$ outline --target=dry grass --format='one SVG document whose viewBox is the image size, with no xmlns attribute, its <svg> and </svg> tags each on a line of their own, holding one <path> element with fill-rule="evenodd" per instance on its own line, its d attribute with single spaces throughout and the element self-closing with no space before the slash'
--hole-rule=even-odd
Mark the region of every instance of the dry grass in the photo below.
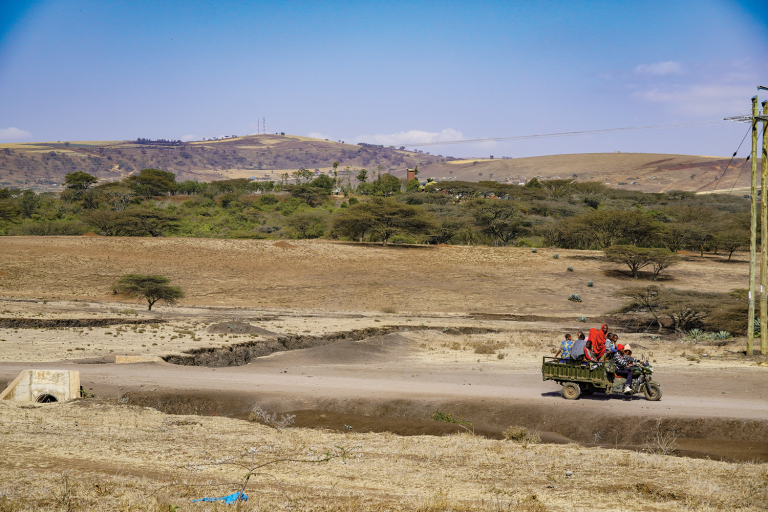
<svg viewBox="0 0 768 512">
<path fill-rule="evenodd" d="M 225 495 L 235 491 L 234 485 L 207 486 L 237 481 L 243 474 L 230 466 L 213 464 L 191 473 L 184 466 L 213 461 L 256 447 L 260 461 L 289 457 L 307 459 L 330 451 L 336 458 L 321 464 L 277 464 L 264 469 L 268 475 L 254 479 L 247 492 L 251 498 L 244 510 L 341 511 L 388 510 L 453 511 L 496 510 L 522 511 L 621 510 L 629 503 L 642 503 L 645 510 L 763 510 L 768 496 L 768 464 L 738 464 L 563 445 L 522 444 L 491 440 L 467 434 L 439 437 L 400 437 L 390 434 L 333 433 L 307 429 L 288 429 L 282 432 L 245 421 L 224 418 L 167 416 L 154 410 L 106 402 L 88 401 L 41 406 L 0 403 L 0 502 L 0 510 L 74 510 L 168 511 L 170 504 L 189 510 L 191 498 Z M 225 506 L 204 504 L 199 510 L 233 510 Z"/>
</svg>

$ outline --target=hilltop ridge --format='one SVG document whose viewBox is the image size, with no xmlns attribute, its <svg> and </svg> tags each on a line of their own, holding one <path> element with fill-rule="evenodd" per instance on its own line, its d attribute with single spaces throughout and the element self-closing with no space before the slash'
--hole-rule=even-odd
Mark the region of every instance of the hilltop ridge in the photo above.
<svg viewBox="0 0 768 512">
<path fill-rule="evenodd" d="M 536 177 L 540 179 L 573 179 L 577 181 L 599 181 L 612 187 L 647 192 L 661 192 L 675 189 L 706 193 L 714 188 L 741 192 L 749 186 L 749 172 L 739 174 L 745 159 L 733 159 L 726 176 L 722 177 L 729 159 L 724 157 L 638 153 L 592 153 L 496 159 L 489 158 L 461 159 L 386 146 L 344 143 L 293 135 L 260 134 L 190 142 L 150 141 L 144 139 L 125 141 L 43 142 L 0 144 L 0 187 L 28 188 L 40 191 L 58 191 L 66 173 L 83 170 L 104 180 L 119 180 L 144 168 L 158 168 L 176 173 L 178 180 L 210 181 L 235 178 L 250 178 L 279 181 L 281 174 L 290 173 L 301 168 L 327 173 L 332 171 L 334 162 L 339 162 L 338 171 L 343 178 L 353 180 L 359 169 L 386 172 L 405 178 L 406 168 L 420 167 L 419 179 L 433 178 L 438 181 L 493 181 L 517 183 Z"/>
</svg>

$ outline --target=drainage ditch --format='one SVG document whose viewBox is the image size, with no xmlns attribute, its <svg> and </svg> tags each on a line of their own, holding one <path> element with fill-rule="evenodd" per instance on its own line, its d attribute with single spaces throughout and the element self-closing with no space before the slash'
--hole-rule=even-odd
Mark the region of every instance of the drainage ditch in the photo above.
<svg viewBox="0 0 768 512">
<path fill-rule="evenodd" d="M 168 320 L 160 319 L 136 319 L 114 318 L 100 318 L 90 319 L 86 318 L 78 319 L 43 319 L 21 318 L 0 318 L 0 328 L 53 328 L 76 327 L 104 327 L 121 324 L 132 325 L 165 323 Z"/>
<path fill-rule="evenodd" d="M 167 362 L 178 365 L 191 366 L 222 367 L 245 365 L 256 358 L 265 356 L 277 352 L 311 348 L 325 345 L 344 340 L 359 341 L 368 338 L 393 333 L 420 330 L 436 330 L 436 327 L 416 326 L 389 326 L 378 328 L 374 327 L 334 333 L 320 336 L 289 334 L 291 335 L 278 335 L 266 339 L 252 340 L 246 342 L 225 347 L 212 347 L 187 350 L 183 355 L 171 355 L 162 357 Z M 474 327 L 446 327 L 439 330 L 445 334 L 452 335 L 483 334 L 499 332 L 493 329 Z"/>
</svg>

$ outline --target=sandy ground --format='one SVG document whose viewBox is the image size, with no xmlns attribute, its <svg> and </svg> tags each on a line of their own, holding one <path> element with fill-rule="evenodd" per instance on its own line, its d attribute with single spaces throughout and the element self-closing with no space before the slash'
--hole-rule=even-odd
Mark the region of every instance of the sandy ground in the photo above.
<svg viewBox="0 0 768 512">
<path fill-rule="evenodd" d="M 719 346 L 684 342 L 677 336 L 624 333 L 621 338 L 652 362 L 665 394 L 661 401 L 596 394 L 573 402 L 561 399 L 559 385 L 541 380 L 540 357 L 553 354 L 561 334 L 596 325 L 617 303 L 612 293 L 633 281 L 619 278 L 590 251 L 556 251 L 503 248 L 386 248 L 322 242 L 292 242 L 288 249 L 263 241 L 78 238 L 0 238 L 0 319 L 46 322 L 79 319 L 84 327 L 0 328 L 0 386 L 26 368 L 77 369 L 84 387 L 98 399 L 77 404 L 32 405 L 2 404 L 0 477 L 16 474 L 50 493 L 24 491 L 14 484 L 0 488 L 0 506 L 12 496 L 42 504 L 58 495 L 48 509 L 61 510 L 62 470 L 78 472 L 81 505 L 99 482 L 111 482 L 105 501 L 123 495 L 125 510 L 169 510 L 151 500 L 133 498 L 132 489 L 147 493 L 161 482 L 184 479 L 177 465 L 247 449 L 249 441 L 284 454 L 308 453 L 323 446 L 373 446 L 387 454 L 353 480 L 333 471 L 326 483 L 293 468 L 278 470 L 282 484 L 263 486 L 264 511 L 298 506 L 296 495 L 315 495 L 314 505 L 345 510 L 593 510 L 589 501 L 568 496 L 571 483 L 560 474 L 560 463 L 525 475 L 501 467 L 548 459 L 598 474 L 597 460 L 632 476 L 626 499 L 650 500 L 649 510 L 731 510 L 736 502 L 713 498 L 715 488 L 735 482 L 726 475 L 744 471 L 761 481 L 768 458 L 768 368 L 763 357 L 744 357 L 742 339 Z M 384 333 L 261 356 L 242 366 L 212 367 L 151 363 L 116 365 L 115 354 L 177 356 L 203 349 L 215 354 L 288 336 L 322 337 L 381 327 Z M 150 312 L 111 294 L 110 282 L 128 271 L 169 275 L 188 295 L 177 307 L 161 306 Z M 714 291 L 744 287 L 746 264 L 694 258 L 671 270 L 666 286 Z M 256 405 L 271 413 L 294 414 L 297 428 L 287 437 L 247 421 Z M 570 445 L 522 447 L 496 440 L 509 425 L 520 425 L 540 433 L 543 441 Z M 414 461 L 407 471 L 424 472 L 424 486 L 391 474 L 391 459 Z M 670 440 L 673 454 L 731 462 L 668 458 L 641 454 L 660 443 L 659 438 Z M 750 481 L 735 494 L 748 511 L 767 490 Z M 603 510 L 615 510 L 616 487 L 597 487 Z M 470 427 L 432 421 L 435 410 L 471 423 Z M 434 462 L 467 453 L 462 469 Z M 464 473 L 476 475 L 459 486 L 448 485 Z M 565 300 L 573 292 L 583 293 L 581 305 Z M 231 331 L 232 325 L 251 325 L 254 332 Z M 294 502 L 277 497 L 276 488 L 293 495 Z M 156 413 L 195 415 L 193 421 Z M 650 481 L 639 468 L 649 468 L 655 475 Z M 181 496 L 184 504 L 194 495 L 183 489 Z M 607 455 L 595 455 L 590 447 L 602 447 Z M 82 508 L 98 510 L 97 499 Z M 433 437 L 464 432 L 461 437 Z"/>
<path fill-rule="evenodd" d="M 162 274 L 170 278 L 188 294 L 181 304 L 230 307 L 344 310 L 353 312 L 390 310 L 412 313 L 480 312 L 546 315 L 570 317 L 601 314 L 618 306 L 612 293 L 635 282 L 631 279 L 619 279 L 608 272 L 616 267 L 602 262 L 601 252 L 542 249 L 533 254 L 530 249 L 454 246 L 436 247 L 371 246 L 320 241 L 290 241 L 288 249 L 271 241 L 241 240 L 80 237 L 3 237 L 0 242 L 0 295 L 4 297 L 112 301 L 112 283 L 124 273 Z M 668 271 L 669 279 L 661 282 L 666 286 L 707 291 L 721 291 L 747 287 L 748 266 L 737 253 L 732 263 L 725 263 L 723 257 L 703 258 L 693 257 Z M 572 293 L 580 294 L 584 302 L 576 303 L 567 300 Z"/>
</svg>

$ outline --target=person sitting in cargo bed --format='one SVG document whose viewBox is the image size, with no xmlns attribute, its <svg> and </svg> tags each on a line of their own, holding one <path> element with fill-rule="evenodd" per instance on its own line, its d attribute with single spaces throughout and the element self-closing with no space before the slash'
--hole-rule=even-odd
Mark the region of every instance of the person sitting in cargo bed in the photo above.
<svg viewBox="0 0 768 512">
<path fill-rule="evenodd" d="M 571 338 L 572 338 L 571 334 L 565 334 L 565 340 L 560 343 L 560 347 L 558 351 L 554 357 L 558 359 L 558 356 L 563 355 L 559 362 L 566 363 L 570 361 L 571 355 L 571 351 L 574 343 Z"/>
<path fill-rule="evenodd" d="M 579 332 L 578 338 L 573 344 L 570 355 L 571 362 L 580 362 L 584 360 L 585 348 L 587 341 L 585 338 L 583 333 Z"/>
</svg>

